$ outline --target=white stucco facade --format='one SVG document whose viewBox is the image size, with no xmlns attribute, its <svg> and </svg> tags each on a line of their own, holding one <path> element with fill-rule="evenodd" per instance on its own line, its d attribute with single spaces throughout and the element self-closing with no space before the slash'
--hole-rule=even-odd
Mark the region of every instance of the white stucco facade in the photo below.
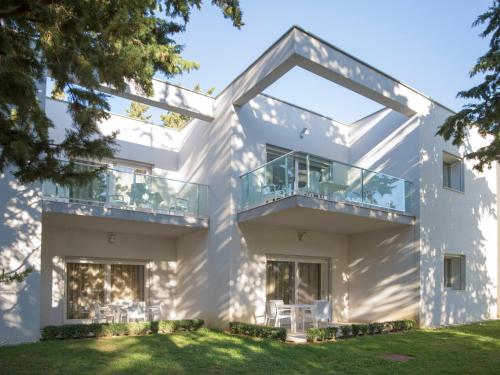
<svg viewBox="0 0 500 375">
<path fill-rule="evenodd" d="M 293 27 L 214 99 L 155 80 L 153 98 L 143 98 L 132 89 L 118 95 L 165 109 L 175 109 L 194 118 L 184 130 L 176 131 L 114 114 L 100 126 L 105 134 L 118 131 L 118 159 L 147 166 L 150 174 L 208 186 L 208 214 L 190 218 L 147 210 L 130 212 L 126 207 L 96 209 L 73 202 L 45 202 L 40 186 L 18 186 L 8 172 L 1 177 L 0 199 L 4 220 L 0 229 L 0 265 L 11 270 L 33 264 L 35 271 L 22 283 L 0 287 L 0 342 L 10 343 L 36 340 L 43 325 L 69 323 L 66 314 L 66 262 L 75 258 L 145 264 L 146 270 L 145 301 L 162 306 L 162 319 L 203 318 L 209 326 L 225 328 L 230 320 L 262 323 L 266 304 L 266 263 L 273 258 L 322 262 L 326 275 L 321 294 L 331 302 L 334 321 L 378 321 L 407 318 L 417 319 L 421 326 L 436 326 L 496 318 L 498 299 L 499 245 L 497 211 L 498 174 L 496 166 L 478 173 L 467 160 L 464 167 L 464 192 L 443 188 L 443 151 L 460 157 L 485 141 L 471 133 L 468 147 L 459 149 L 434 135 L 451 111 L 431 99 L 298 27 Z M 411 183 L 406 212 L 350 202 L 341 202 L 305 195 L 297 199 L 288 196 L 248 209 L 241 208 L 242 184 L 240 176 L 266 163 L 268 145 L 296 151 L 390 175 Z M 376 101 L 386 107 L 349 125 L 264 94 L 263 90 L 296 65 Z M 456 290 L 444 286 L 444 254 L 462 255 L 465 260 L 464 288 Z M 64 102 L 47 99 L 45 110 L 56 126 L 53 135 L 57 141 L 71 122 Z M 310 134 L 301 138 L 304 127 Z"/>
</svg>

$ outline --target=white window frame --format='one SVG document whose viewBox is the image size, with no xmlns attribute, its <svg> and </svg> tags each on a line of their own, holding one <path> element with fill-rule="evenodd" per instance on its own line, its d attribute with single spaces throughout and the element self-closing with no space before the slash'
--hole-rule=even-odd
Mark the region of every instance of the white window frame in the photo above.
<svg viewBox="0 0 500 375">
<path fill-rule="evenodd" d="M 456 291 L 458 292 L 466 290 L 466 256 L 462 254 L 445 253 L 443 257 L 443 281 L 444 289 L 450 291 Z M 446 286 L 446 278 L 447 276 L 445 272 L 445 264 L 446 260 L 451 258 L 460 259 L 460 275 L 459 273 L 460 281 L 459 279 L 460 285 L 458 288 Z"/>
<path fill-rule="evenodd" d="M 68 278 L 67 265 L 68 263 L 97 264 L 102 264 L 106 266 L 105 293 L 105 297 L 106 301 L 110 301 L 111 291 L 110 287 L 111 267 L 112 264 L 134 265 L 140 265 L 144 266 L 144 301 L 149 304 L 150 298 L 150 260 L 124 259 L 85 257 L 79 257 L 69 256 L 64 258 L 64 276 L 63 309 L 63 320 L 64 324 L 92 323 L 92 319 L 67 319 L 67 288 L 69 283 Z"/>
<path fill-rule="evenodd" d="M 327 300 L 332 301 L 331 288 L 332 277 L 331 276 L 331 262 L 330 258 L 307 256 L 280 255 L 278 254 L 266 254 L 266 268 L 268 261 L 276 261 L 293 262 L 295 263 L 294 268 L 295 272 L 294 279 L 295 283 L 294 288 L 294 303 L 298 303 L 298 293 L 299 271 L 298 263 L 309 263 L 320 264 L 324 265 L 327 272 L 326 285 L 321 284 L 321 295 L 326 297 Z M 267 271 L 265 274 L 264 287 L 266 289 L 265 293 L 267 299 Z M 320 278 L 323 280 L 323 277 Z"/>
<path fill-rule="evenodd" d="M 443 160 L 442 161 L 442 175 L 443 187 L 444 189 L 460 193 L 465 193 L 465 167 L 463 158 L 459 156 L 443 150 L 442 156 Z M 445 162 L 445 158 L 451 159 L 455 160 L 455 163 L 460 163 L 460 185 L 458 189 L 445 184 L 445 175 L 444 164 L 453 165 L 446 161 Z"/>
</svg>

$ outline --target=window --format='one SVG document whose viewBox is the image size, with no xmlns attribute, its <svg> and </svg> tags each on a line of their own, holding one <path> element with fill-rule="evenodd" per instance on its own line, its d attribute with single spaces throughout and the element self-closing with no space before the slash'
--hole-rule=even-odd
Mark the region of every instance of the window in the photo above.
<svg viewBox="0 0 500 375">
<path fill-rule="evenodd" d="M 291 152 L 291 150 L 277 146 L 266 144 L 266 161 L 269 162 L 277 158 L 290 152 Z"/>
<path fill-rule="evenodd" d="M 464 190 L 464 167 L 463 160 L 456 156 L 450 154 L 446 152 L 443 152 L 443 187 L 463 192 Z"/>
<path fill-rule="evenodd" d="M 293 303 L 306 304 L 312 304 L 315 300 L 328 298 L 328 282 L 329 278 L 328 269 L 328 263 L 326 260 L 278 259 L 268 259 L 266 265 L 266 296 L 267 300 L 283 300 L 285 304 Z"/>
<path fill-rule="evenodd" d="M 67 263 L 66 307 L 67 311 L 67 319 L 88 319 L 93 317 L 92 304 L 97 303 L 102 305 L 120 300 L 140 301 L 144 301 L 145 266 L 138 264 L 129 264 L 105 262 L 97 262 L 73 261 Z"/>
<path fill-rule="evenodd" d="M 444 256 L 444 284 L 445 288 L 456 290 L 461 290 L 465 289 L 465 256 L 461 255 L 454 255 L 448 254 Z"/>
</svg>

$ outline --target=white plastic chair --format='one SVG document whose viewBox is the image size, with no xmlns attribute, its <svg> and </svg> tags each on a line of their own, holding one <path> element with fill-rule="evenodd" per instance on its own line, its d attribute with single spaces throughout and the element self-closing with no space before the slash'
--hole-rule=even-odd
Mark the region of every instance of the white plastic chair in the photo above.
<svg viewBox="0 0 500 375">
<path fill-rule="evenodd" d="M 330 301 L 326 300 L 316 300 L 313 305 L 311 309 L 304 311 L 302 325 L 304 328 L 308 316 L 310 317 L 313 324 L 315 328 L 319 328 L 320 322 L 324 322 L 327 324 L 331 322 L 331 306 Z"/>
<path fill-rule="evenodd" d="M 150 321 L 154 321 L 161 320 L 163 316 L 163 312 L 162 309 L 161 304 L 157 304 L 159 305 L 152 305 L 148 306 L 148 313 Z"/>
<path fill-rule="evenodd" d="M 268 312 L 266 315 L 266 324 L 270 324 L 271 321 L 274 321 L 274 327 L 281 327 L 281 320 L 290 320 L 291 325 L 291 309 L 283 306 L 284 304 L 283 300 L 269 300 L 267 304 L 268 304 Z"/>
<path fill-rule="evenodd" d="M 141 321 L 146 321 L 146 306 L 144 301 L 140 301 L 138 302 L 134 302 L 127 307 L 127 322 L 136 321 L 143 320 Z"/>
<path fill-rule="evenodd" d="M 92 303 L 92 308 L 94 312 L 94 317 L 93 322 L 98 323 L 104 322 L 106 323 L 111 321 L 112 322 L 114 321 L 114 317 L 112 313 L 105 307 L 101 307 L 99 303 L 95 302 L 96 303 Z"/>
</svg>

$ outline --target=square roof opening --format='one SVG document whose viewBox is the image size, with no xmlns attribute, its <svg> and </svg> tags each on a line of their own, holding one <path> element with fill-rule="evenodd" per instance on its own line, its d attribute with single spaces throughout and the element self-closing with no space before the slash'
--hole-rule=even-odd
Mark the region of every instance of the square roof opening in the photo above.
<svg viewBox="0 0 500 375">
<path fill-rule="evenodd" d="M 350 124 L 385 107 L 381 104 L 356 93 L 350 90 L 299 67 L 295 67 L 288 72 L 266 89 L 265 93 L 283 100 L 329 117 L 333 119 L 346 124 Z"/>
</svg>

